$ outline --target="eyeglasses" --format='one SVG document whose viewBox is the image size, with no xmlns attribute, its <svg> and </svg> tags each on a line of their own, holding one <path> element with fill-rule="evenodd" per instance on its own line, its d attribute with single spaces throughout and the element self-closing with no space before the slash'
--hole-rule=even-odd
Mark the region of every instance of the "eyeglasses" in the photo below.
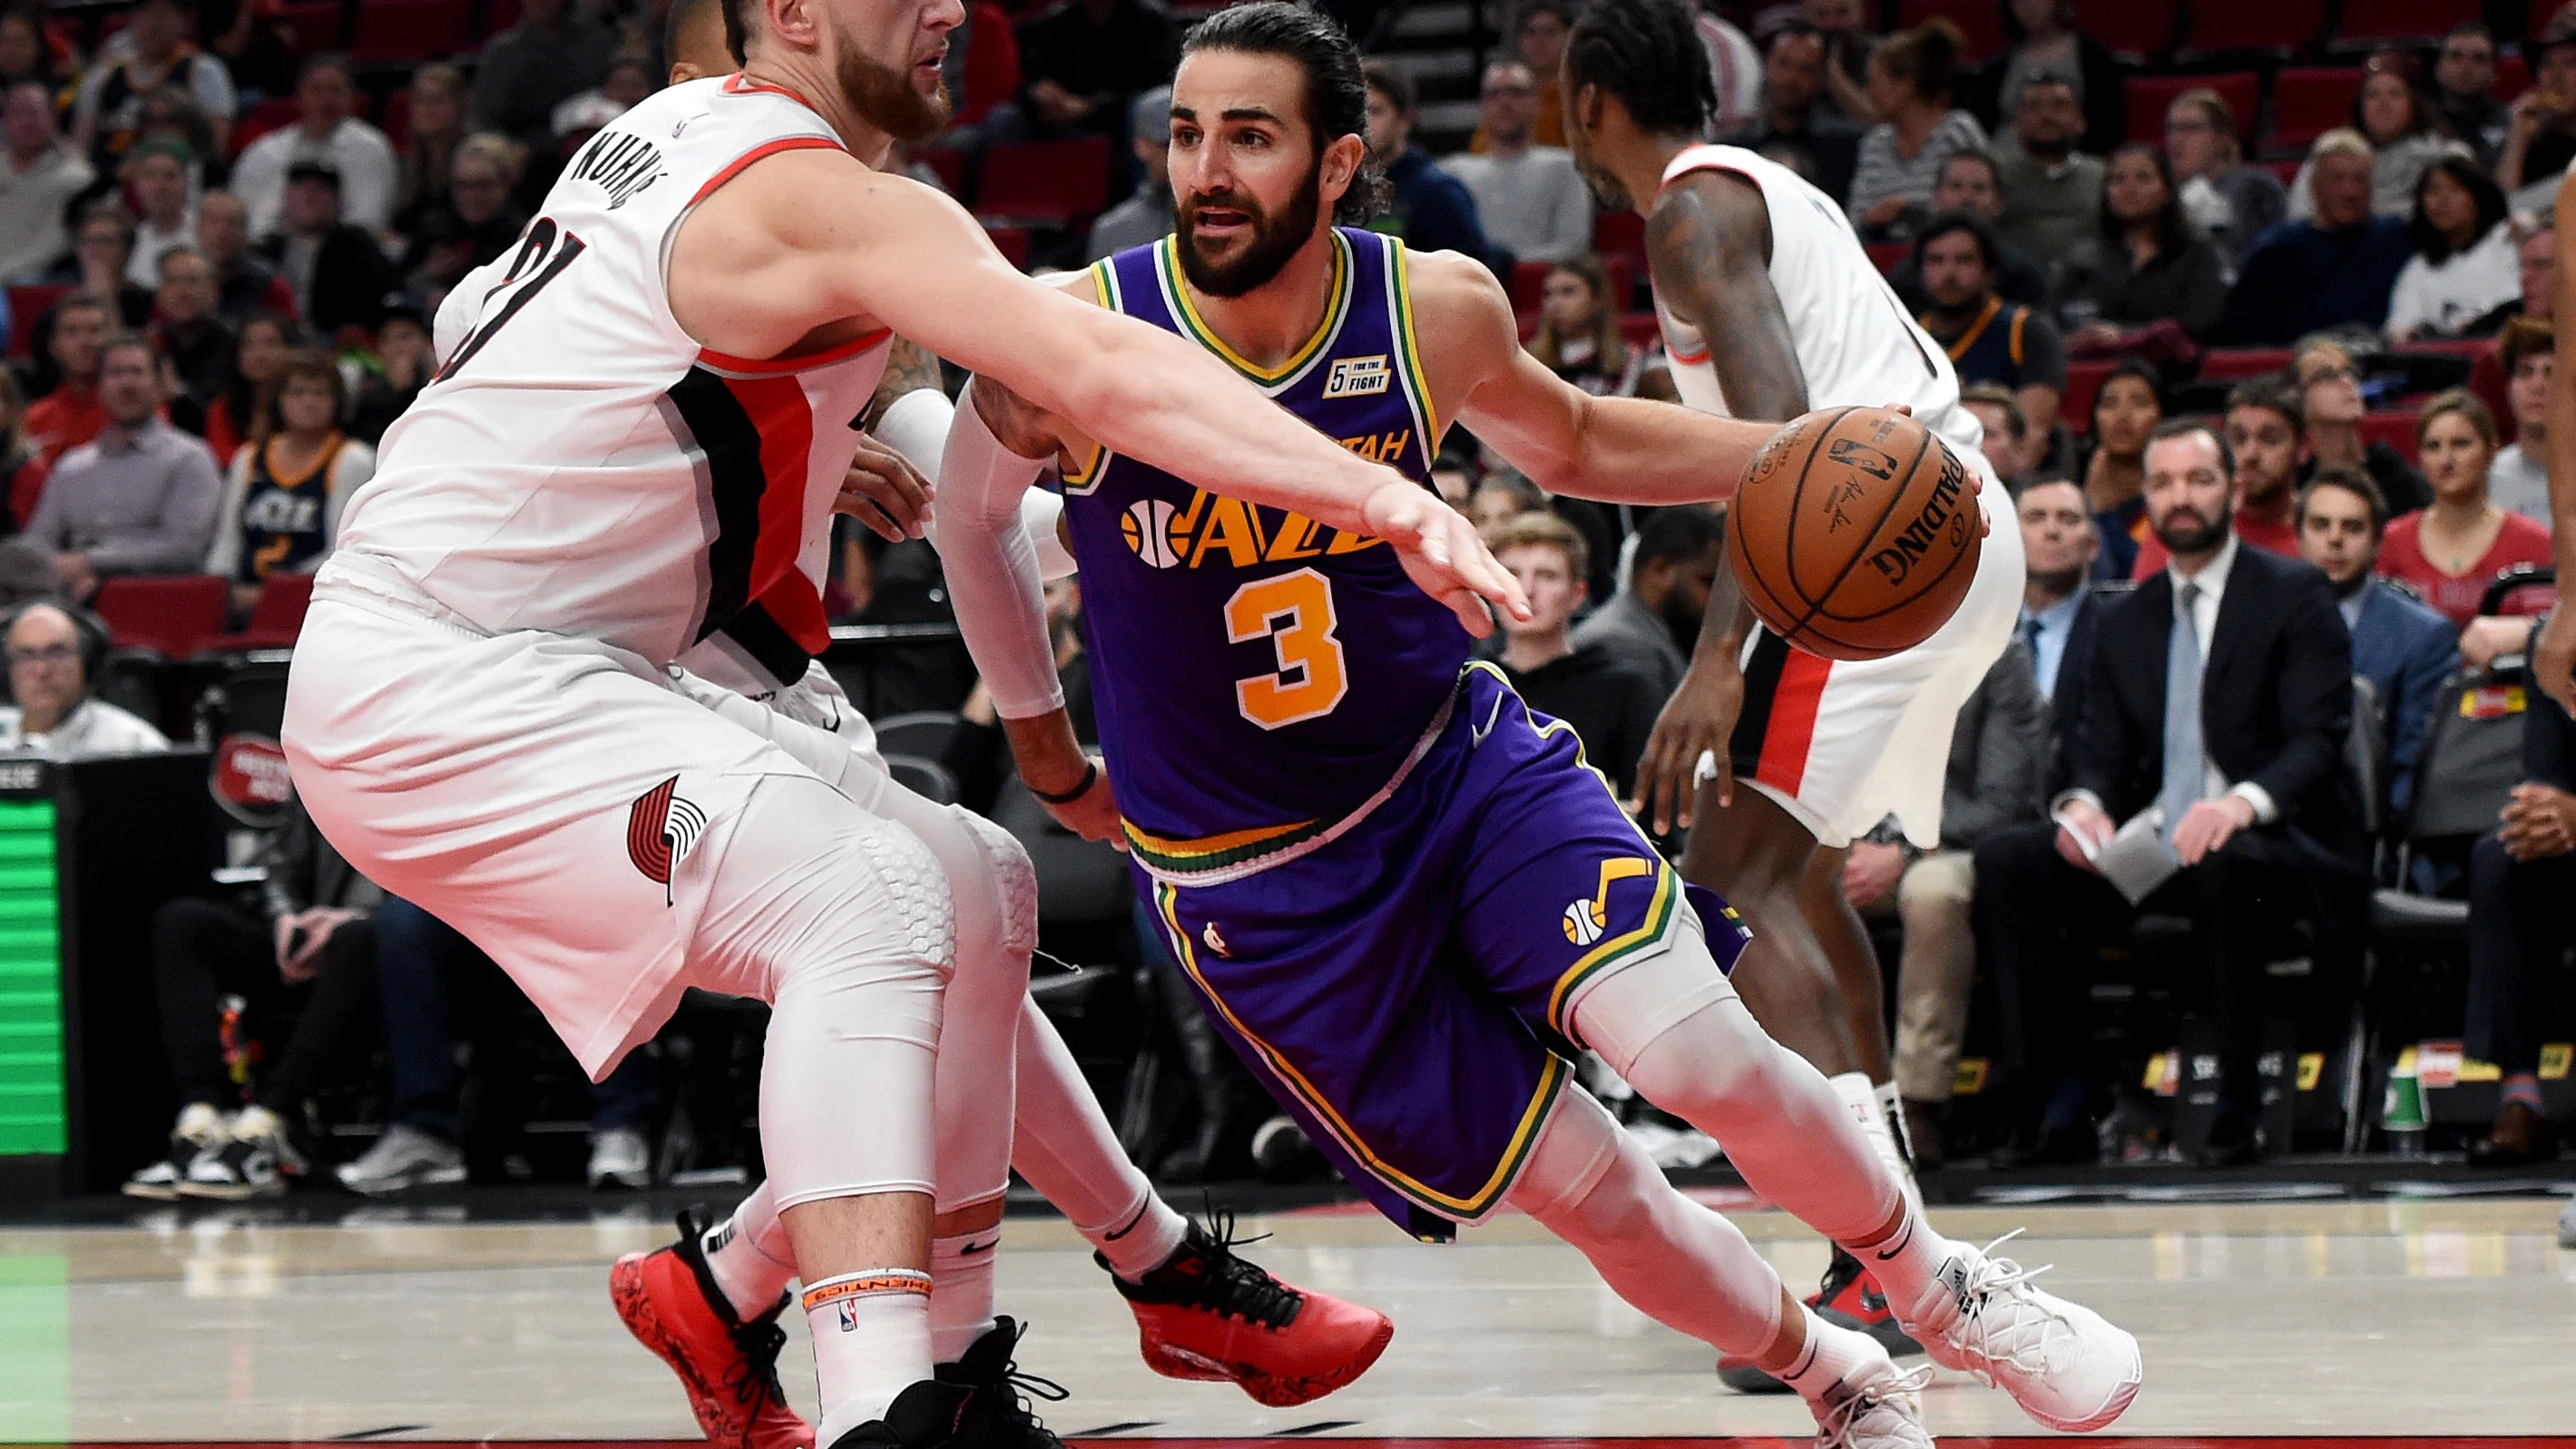
<svg viewBox="0 0 2576 1449">
<path fill-rule="evenodd" d="M 2193 118 L 2170 120 L 2165 123 L 2164 130 L 2168 135 L 2176 133 L 2208 132 L 2215 129 L 2206 118 Z"/>
<path fill-rule="evenodd" d="M 2344 364 L 2328 364 L 2307 374 L 2302 381 L 2302 386 L 2311 386 L 2331 382 L 2350 382 L 2358 380 L 2359 374 L 2354 367 Z"/>
<path fill-rule="evenodd" d="M 69 645 L 54 645 L 27 649 L 12 649 L 7 652 L 8 661 L 13 666 L 29 664 L 59 664 L 72 662 L 78 658 L 78 649 Z"/>
</svg>

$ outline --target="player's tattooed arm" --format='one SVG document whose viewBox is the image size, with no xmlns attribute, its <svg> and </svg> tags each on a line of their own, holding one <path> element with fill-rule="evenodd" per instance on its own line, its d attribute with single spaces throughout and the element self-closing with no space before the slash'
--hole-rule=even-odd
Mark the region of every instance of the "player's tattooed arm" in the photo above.
<svg viewBox="0 0 2576 1449">
<path fill-rule="evenodd" d="M 897 334 L 891 340 L 884 374 L 864 414 L 867 428 L 872 430 L 895 400 L 912 392 L 924 390 L 944 390 L 940 361 L 920 345 Z"/>
<path fill-rule="evenodd" d="M 1710 344 L 1711 361 L 1732 414 L 1740 418 L 1784 422 L 1809 411 L 1807 388 L 1787 317 L 1770 279 L 1770 225 L 1767 207 L 1753 183 L 1726 171 L 1701 171 L 1668 192 L 1646 227 L 1649 263 L 1658 293 L 1675 315 L 1697 327 Z"/>
</svg>

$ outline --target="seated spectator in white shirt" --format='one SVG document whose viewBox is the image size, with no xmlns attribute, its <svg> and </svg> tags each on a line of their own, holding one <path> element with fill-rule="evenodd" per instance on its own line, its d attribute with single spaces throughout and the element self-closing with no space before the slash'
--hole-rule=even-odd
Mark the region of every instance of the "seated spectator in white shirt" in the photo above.
<svg viewBox="0 0 2576 1449">
<path fill-rule="evenodd" d="M 2415 252 L 2396 277 L 2383 330 L 2392 342 L 2463 336 L 2481 317 L 2520 295 L 2520 268 L 2517 245 L 2502 192 L 2463 150 L 2443 153 L 2420 173 L 2408 233 Z"/>
<path fill-rule="evenodd" d="M 105 627 L 94 619 L 77 620 L 61 605 L 42 602 L 25 606 L 12 615 L 4 636 L 12 704 L 0 707 L 0 750 L 63 760 L 167 751 L 171 742 L 147 721 L 91 695 L 93 671 L 106 660 L 108 642 Z"/>
<path fill-rule="evenodd" d="M 96 173 L 56 132 L 50 95 L 40 83 L 21 81 L 7 85 L 5 106 L 0 106 L 0 282 L 27 281 L 47 271 L 68 254 L 72 243 L 66 215 L 73 200 L 89 188 Z"/>
<path fill-rule="evenodd" d="M 1483 133 L 1490 143 L 1483 153 L 1450 157 L 1445 165 L 1469 190 L 1489 240 L 1508 250 L 1516 261 L 1554 262 L 1588 251 L 1593 237 L 1592 197 L 1566 148 L 1532 144 L 1538 84 L 1526 65 L 1507 59 L 1489 66 L 1484 76 L 1481 106 Z"/>
<path fill-rule="evenodd" d="M 160 261 L 164 253 L 177 246 L 194 244 L 196 217 L 190 198 L 189 174 L 195 160 L 184 144 L 173 138 L 157 136 L 139 144 L 122 168 L 128 192 L 141 212 L 124 277 L 131 285 L 158 290 L 160 283 Z"/>
<path fill-rule="evenodd" d="M 2547 483 L 2547 438 L 2549 401 L 2554 379 L 2554 327 L 2548 319 L 2519 316 L 2508 322 L 2499 336 L 2498 357 L 2507 379 L 2507 401 L 2516 427 L 2516 441 L 2498 451 L 2489 469 L 2489 496 L 2495 504 L 2547 526 L 2552 524 Z"/>
<path fill-rule="evenodd" d="M 266 237 L 279 227 L 291 167 L 298 162 L 321 162 L 331 167 L 340 179 L 341 220 L 377 233 L 389 227 L 397 176 L 396 156 L 385 134 L 353 115 L 358 96 L 351 63 L 345 56 L 324 53 L 306 60 L 295 96 L 300 115 L 297 123 L 253 141 L 234 165 L 231 188 L 245 205 L 252 238 Z"/>
</svg>

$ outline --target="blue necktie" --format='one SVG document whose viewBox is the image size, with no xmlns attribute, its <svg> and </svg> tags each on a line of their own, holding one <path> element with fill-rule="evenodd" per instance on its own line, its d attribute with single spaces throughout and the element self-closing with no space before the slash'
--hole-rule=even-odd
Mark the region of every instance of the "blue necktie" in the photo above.
<svg viewBox="0 0 2576 1449">
<path fill-rule="evenodd" d="M 2179 584 L 2168 650 L 2162 789 L 2158 798 L 2163 817 L 2162 836 L 2169 844 L 2189 807 L 2201 800 L 2207 779 L 2201 717 L 2202 658 L 2193 611 L 2201 589 L 2194 583 Z"/>
</svg>

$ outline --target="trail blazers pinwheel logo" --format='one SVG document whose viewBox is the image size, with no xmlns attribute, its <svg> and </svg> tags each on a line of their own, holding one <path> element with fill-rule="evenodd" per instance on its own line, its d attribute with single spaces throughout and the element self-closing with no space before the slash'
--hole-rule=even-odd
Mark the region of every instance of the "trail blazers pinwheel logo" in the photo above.
<svg viewBox="0 0 2576 1449">
<path fill-rule="evenodd" d="M 674 867 L 702 834 L 708 821 L 700 807 L 676 794 L 679 777 L 675 775 L 638 798 L 630 808 L 627 841 L 631 861 L 646 878 L 665 887 L 666 906 L 671 903 L 670 885 Z"/>
</svg>

